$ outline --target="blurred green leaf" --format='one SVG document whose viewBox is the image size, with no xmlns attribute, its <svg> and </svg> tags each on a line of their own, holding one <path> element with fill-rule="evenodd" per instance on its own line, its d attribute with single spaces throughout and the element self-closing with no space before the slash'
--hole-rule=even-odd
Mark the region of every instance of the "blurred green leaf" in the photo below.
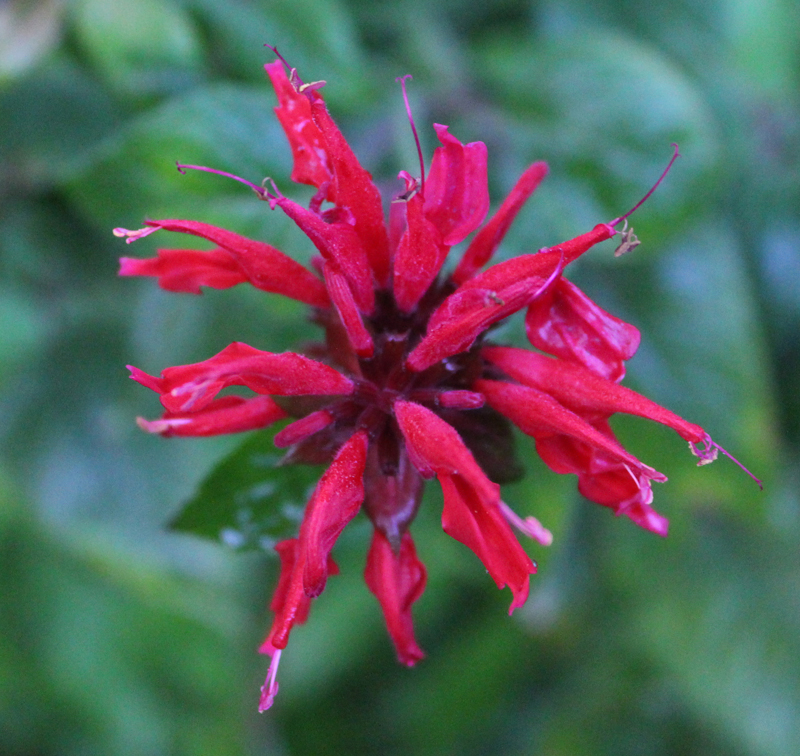
<svg viewBox="0 0 800 756">
<path fill-rule="evenodd" d="M 28 67 L 0 91 L 0 262 L 2 266 L 0 438 L 17 485 L 49 520 L 47 525 L 0 504 L 0 751 L 18 756 L 253 754 L 518 754 L 522 756 L 781 756 L 798 751 L 800 627 L 797 368 L 798 90 L 798 10 L 793 0 L 645 3 L 640 0 L 441 0 L 376 4 L 367 0 L 73 0 L 66 7 L 63 39 L 44 56 L 41 36 L 30 36 Z M 397 665 L 377 603 L 364 585 L 363 568 L 371 524 L 362 514 L 345 530 L 333 554 L 342 571 L 313 604 L 310 623 L 296 628 L 281 664 L 281 693 L 273 710 L 255 725 L 255 700 L 266 660 L 255 655 L 272 580 L 260 581 L 258 552 L 233 556 L 205 540 L 157 531 L 174 502 L 186 499 L 210 466 L 242 439 L 160 439 L 136 431 L 133 418 L 157 412 L 156 397 L 126 379 L 122 365 L 130 361 L 151 372 L 208 357 L 234 339 L 267 349 L 292 349 L 317 334 L 298 305 L 243 287 L 183 298 L 160 291 L 152 280 L 116 280 L 113 257 L 187 243 L 161 232 L 130 247 L 109 235 L 112 226 L 137 227 L 145 216 L 196 217 L 275 244 L 300 261 L 313 254 L 312 245 L 247 189 L 217 176 L 176 173 L 176 159 L 231 171 L 256 182 L 271 175 L 286 194 L 307 203 L 309 187 L 289 187 L 290 151 L 271 110 L 275 98 L 263 71 L 274 43 L 306 80 L 324 79 L 331 111 L 365 166 L 381 180 L 417 163 L 395 75 L 412 72 L 411 101 L 427 157 L 435 145 L 430 122 L 448 122 L 459 139 L 486 141 L 495 206 L 531 160 L 548 159 L 552 173 L 513 225 L 497 260 L 559 242 L 626 211 L 654 183 L 678 140 L 683 158 L 633 222 L 643 247 L 618 261 L 607 242 L 568 274 L 604 308 L 641 328 L 643 340 L 625 383 L 696 422 L 767 480 L 764 494 L 726 459 L 698 470 L 683 441 L 640 418 L 612 419 L 626 448 L 671 477 L 655 491 L 654 506 L 672 521 L 664 541 L 578 496 L 574 476 L 557 476 L 538 459 L 531 440 L 514 434 L 528 476 L 503 488 L 504 501 L 553 530 L 553 547 L 525 546 L 540 564 L 527 605 L 508 618 L 508 591 L 498 591 L 473 553 L 442 533 L 440 487 L 430 484 L 412 531 L 429 583 L 413 612 L 419 641 L 429 657 L 412 671 Z M 196 496 L 190 532 L 257 549 L 292 533 L 318 471 L 294 467 L 307 481 L 277 480 L 270 433 L 254 435 Z M 0 2 L 0 26 L 7 7 L 53 14 L 52 0 Z M 493 335 L 526 344 L 520 320 Z M 294 500 L 288 511 L 269 498 L 272 484 Z M 254 616 L 246 616 L 233 595 L 243 589 Z"/>
<path fill-rule="evenodd" d="M 70 194 L 83 212 L 108 232 L 113 226 L 139 224 L 144 217 L 200 217 L 203 213 L 220 215 L 221 192 L 247 199 L 247 204 L 278 225 L 282 222 L 280 214 L 272 213 L 245 188 L 227 179 L 191 172 L 184 176 L 177 171 L 176 162 L 204 165 L 232 172 L 259 183 L 264 176 L 280 177 L 289 173 L 290 153 L 283 133 L 271 111 L 274 96 L 267 85 L 256 87 L 217 84 L 198 89 L 143 114 L 106 145 L 95 164 L 70 186 Z M 206 215 L 203 219 L 212 223 L 215 217 Z"/>
<path fill-rule="evenodd" d="M 148 95 L 178 90 L 192 82 L 202 66 L 202 50 L 197 30 L 190 16 L 177 4 L 168 0 L 116 0 L 112 3 L 105 0 L 76 0 L 72 4 L 72 13 L 76 36 L 91 61 L 112 86 L 130 95 Z"/>
<path fill-rule="evenodd" d="M 160 756 L 164 754 L 241 756 L 246 752 L 244 729 L 238 713 L 238 686 L 244 654 L 238 653 L 245 616 L 239 606 L 234 571 L 219 562 L 202 577 L 181 575 L 173 568 L 126 549 L 105 533 L 50 528 L 24 512 L 24 504 L 6 500 L 11 493 L 0 489 L 0 577 L 5 587 L 0 602 L 0 750 L 5 754 L 57 753 L 66 756 L 94 753 Z M 193 558 L 197 567 L 209 558 L 196 547 Z"/>
<path fill-rule="evenodd" d="M 64 0 L 43 0 L 33 3 L 22 0 L 9 0 L 0 7 L 0 87 L 10 80 L 32 67 L 58 43 L 63 9 L 65 4 Z"/>
<path fill-rule="evenodd" d="M 607 211 L 618 215 L 631 207 L 655 181 L 671 156 L 670 143 L 679 143 L 683 158 L 647 204 L 648 212 L 636 215 L 636 231 L 646 231 L 652 216 L 662 215 L 659 237 L 675 225 L 663 222 L 685 211 L 691 185 L 704 181 L 717 158 L 720 140 L 716 123 L 695 82 L 653 47 L 618 32 L 602 34 L 580 31 L 555 39 L 533 40 L 527 35 L 493 40 L 481 47 L 481 83 L 516 122 L 513 129 L 517 149 L 526 160 L 547 159 L 552 172 L 535 198 L 557 238 L 575 235 L 576 230 L 598 222 Z"/>
<path fill-rule="evenodd" d="M 241 550 L 258 549 L 268 551 L 279 540 L 295 536 L 307 501 L 320 474 L 317 466 L 292 465 L 280 466 L 280 456 L 273 445 L 271 432 L 261 432 L 254 435 L 217 465 L 200 486 L 195 496 L 187 502 L 170 524 L 171 529 L 220 540 L 230 547 Z"/>
<path fill-rule="evenodd" d="M 0 192 L 5 193 L 17 187 L 27 190 L 46 189 L 70 178 L 87 164 L 93 149 L 119 125 L 122 119 L 108 92 L 84 70 L 63 59 L 48 67 L 34 72 L 17 80 L 0 95 L 0 171 L 4 179 Z"/>
</svg>

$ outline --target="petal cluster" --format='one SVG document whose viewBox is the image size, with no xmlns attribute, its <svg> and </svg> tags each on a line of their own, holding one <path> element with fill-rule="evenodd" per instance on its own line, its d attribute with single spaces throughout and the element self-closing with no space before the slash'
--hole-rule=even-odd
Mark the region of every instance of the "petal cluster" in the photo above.
<svg viewBox="0 0 800 756">
<path fill-rule="evenodd" d="M 121 276 L 153 276 L 164 290 L 199 294 L 202 287 L 227 288 L 243 283 L 308 304 L 324 338 L 305 353 L 276 354 L 235 342 L 204 362 L 167 368 L 157 377 L 131 366 L 131 378 L 157 393 L 165 410 L 159 419 L 139 421 L 144 430 L 164 435 L 202 436 L 251 430 L 290 420 L 275 436 L 276 446 L 287 449 L 285 462 L 329 464 L 307 504 L 299 535 L 276 545 L 282 572 L 270 607 L 275 620 L 260 650 L 273 658 L 260 706 L 269 707 L 277 690 L 277 664 L 294 627 L 306 621 L 311 603 L 338 569 L 330 554 L 343 528 L 362 510 L 373 523 L 374 534 L 366 561 L 365 582 L 378 599 L 400 662 L 411 666 L 423 657 L 412 625 L 412 608 L 425 589 L 426 573 L 410 531 L 427 480 L 436 477 L 444 495 L 442 529 L 476 554 L 498 587 L 511 589 L 511 611 L 525 602 L 535 565 L 517 539 L 511 526 L 547 545 L 552 537 L 534 518 L 521 519 L 502 501 L 500 484 L 512 477 L 508 461 L 488 450 L 487 438 L 511 447 L 512 425 L 533 438 L 540 458 L 555 472 L 576 474 L 581 494 L 655 533 L 666 535 L 668 522 L 652 508 L 652 482 L 667 479 L 621 446 L 607 422 L 618 411 L 671 426 L 705 462 L 716 449 L 704 430 L 619 384 L 640 341 L 637 329 L 601 309 L 563 275 L 568 265 L 595 245 L 615 236 L 620 220 L 599 224 L 577 238 L 487 267 L 515 217 L 548 172 L 544 162 L 530 165 L 488 222 L 487 151 L 483 142 L 463 144 L 442 125 L 433 126 L 439 141 L 426 176 L 413 177 L 403 171 L 404 190 L 392 200 L 387 222 L 383 198 L 327 111 L 318 83 L 306 84 L 279 59 L 265 67 L 279 99 L 275 110 L 293 154 L 292 179 L 317 189 L 308 208 L 274 191 L 253 187 L 272 209 L 284 213 L 303 231 L 321 256 L 312 272 L 268 244 L 193 220 L 149 220 L 141 231 L 114 230 L 131 241 L 161 229 L 211 241 L 213 249 L 161 249 L 153 259 L 121 258 Z M 532 350 L 493 344 L 488 336 L 491 326 L 522 310 Z M 442 271 L 452 248 L 475 233 L 451 272 Z M 218 395 L 230 387 L 244 387 L 248 393 Z"/>
</svg>

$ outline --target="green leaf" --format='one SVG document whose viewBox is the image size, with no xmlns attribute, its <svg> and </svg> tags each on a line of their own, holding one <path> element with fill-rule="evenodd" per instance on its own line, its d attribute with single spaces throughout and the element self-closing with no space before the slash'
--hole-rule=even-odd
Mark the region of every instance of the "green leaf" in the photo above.
<svg viewBox="0 0 800 756">
<path fill-rule="evenodd" d="M 140 223 L 143 217 L 201 217 L 208 222 L 231 221 L 230 213 L 218 207 L 234 198 L 247 210 L 230 210 L 237 215 L 256 213 L 270 228 L 282 225 L 280 214 L 270 213 L 266 204 L 259 201 L 252 192 L 232 181 L 194 172 L 182 176 L 176 169 L 176 162 L 205 165 L 232 172 L 259 183 L 264 176 L 276 178 L 280 184 L 291 168 L 291 154 L 280 126 L 271 111 L 274 96 L 267 85 L 259 87 L 214 84 L 173 99 L 137 118 L 105 145 L 95 164 L 69 186 L 70 197 L 106 234 L 112 226 Z M 280 243 L 271 236 L 270 243 Z"/>
<path fill-rule="evenodd" d="M 227 545 L 238 550 L 260 549 L 267 551 L 278 541 L 295 535 L 302 517 L 304 506 L 321 472 L 316 466 L 280 465 L 281 456 L 273 446 L 273 432 L 262 432 L 254 435 L 216 466 L 203 482 L 194 497 L 189 500 L 169 525 L 172 529 L 223 541 Z"/>
<path fill-rule="evenodd" d="M 98 144 L 115 130 L 121 122 L 121 116 L 108 92 L 86 72 L 65 59 L 58 59 L 50 66 L 32 71 L 29 75 L 17 80 L 0 95 L 0 168 L 7 177 L 3 188 L 45 189 L 70 179 L 86 166 Z"/>
<path fill-rule="evenodd" d="M 148 95 L 179 90 L 192 83 L 202 67 L 202 50 L 198 32 L 191 17 L 176 4 L 162 0 L 120 0 L 112 4 L 101 0 L 77 0 L 72 9 L 77 40 L 98 71 L 108 80 L 112 87 L 130 95 Z"/>
</svg>

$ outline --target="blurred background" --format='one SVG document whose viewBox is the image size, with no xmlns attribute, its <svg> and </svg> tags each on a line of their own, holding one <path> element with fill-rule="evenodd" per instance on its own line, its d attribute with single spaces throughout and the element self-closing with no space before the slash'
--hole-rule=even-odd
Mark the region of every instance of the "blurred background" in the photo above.
<svg viewBox="0 0 800 756">
<path fill-rule="evenodd" d="M 0 16 L 0 752 L 9 756 L 341 754 L 469 754 L 782 756 L 800 752 L 800 470 L 797 453 L 800 436 L 800 6 L 792 0 L 532 0 L 370 2 L 354 0 L 1 0 Z M 158 416 L 157 396 L 127 379 L 126 363 L 150 371 L 205 359 L 236 339 L 273 352 L 293 347 L 313 334 L 301 306 L 243 287 L 195 296 L 164 293 L 150 280 L 116 278 L 118 256 L 150 257 L 157 246 L 184 246 L 187 240 L 160 234 L 128 246 L 111 235 L 112 226 L 139 228 L 145 217 L 188 217 L 266 240 L 305 262 L 312 252 L 306 239 L 244 187 L 213 175 L 178 175 L 174 161 L 214 166 L 257 182 L 270 175 L 287 195 L 307 201 L 311 192 L 289 184 L 290 152 L 272 111 L 276 100 L 261 66 L 273 58 L 263 43 L 275 44 L 307 81 L 324 79 L 327 104 L 362 161 L 388 193 L 398 191 L 397 170 L 418 168 L 396 76 L 411 72 L 410 97 L 427 156 L 436 145 L 431 123 L 446 123 L 460 140 L 487 142 L 492 202 L 496 206 L 528 163 L 545 158 L 552 172 L 517 220 L 498 257 L 534 251 L 622 214 L 649 189 L 679 142 L 682 156 L 659 191 L 632 219 L 642 247 L 617 260 L 608 242 L 570 268 L 571 277 L 599 304 L 642 329 L 643 341 L 625 383 L 704 427 L 766 483 L 764 493 L 727 459 L 700 469 L 675 433 L 644 421 L 620 417 L 614 427 L 631 451 L 671 477 L 656 493 L 655 507 L 672 521 L 665 541 L 580 498 L 572 476 L 558 477 L 537 461 L 530 439 L 518 439 L 528 476 L 505 493 L 518 512 L 537 515 L 556 537 L 552 548 L 529 547 L 539 566 L 528 605 L 508 618 L 509 592 L 498 592 L 473 554 L 440 532 L 438 496 L 432 486 L 413 532 L 430 581 L 415 610 L 419 641 L 429 656 L 412 671 L 398 666 L 376 602 L 362 582 L 369 524 L 356 519 L 334 551 L 342 570 L 315 604 L 308 625 L 296 630 L 280 671 L 281 692 L 272 711 L 257 715 L 257 698 L 268 660 L 255 652 L 272 619 L 266 607 L 277 576 L 277 560 L 257 549 L 236 551 L 213 539 L 168 530 L 168 523 L 242 437 L 170 441 L 138 431 L 135 416 Z M 511 343 L 524 338 L 516 320 L 497 337 Z"/>
</svg>

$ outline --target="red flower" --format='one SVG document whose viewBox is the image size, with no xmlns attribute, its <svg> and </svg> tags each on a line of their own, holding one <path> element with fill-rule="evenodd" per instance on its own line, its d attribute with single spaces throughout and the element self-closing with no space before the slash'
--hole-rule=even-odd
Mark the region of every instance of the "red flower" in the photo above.
<svg viewBox="0 0 800 756">
<path fill-rule="evenodd" d="M 612 238 L 628 214 L 566 242 L 484 269 L 517 213 L 547 173 L 544 162 L 528 167 L 493 217 L 477 232 L 452 274 L 441 273 L 450 249 L 482 225 L 489 208 L 486 147 L 480 142 L 463 145 L 442 125 L 434 125 L 441 145 L 435 150 L 428 173 L 417 180 L 402 172 L 406 190 L 393 201 L 387 225 L 380 193 L 332 120 L 316 84 L 306 85 L 279 60 L 265 67 L 279 96 L 276 111 L 295 157 L 292 179 L 318 188 L 308 208 L 252 184 L 258 195 L 293 219 L 318 249 L 317 276 L 273 247 L 200 222 L 156 219 L 138 231 L 114 230 L 129 242 L 160 229 L 202 237 L 217 245 L 212 251 L 159 250 L 157 259 L 121 259 L 121 275 L 155 276 L 164 290 L 198 293 L 202 287 L 227 288 L 243 282 L 308 304 L 326 339 L 310 356 L 293 353 L 273 354 L 236 342 L 205 362 L 165 369 L 158 378 L 131 367 L 131 378 L 159 393 L 165 412 L 161 419 L 138 422 L 146 430 L 164 435 L 200 436 L 260 429 L 289 416 L 295 419 L 275 436 L 276 446 L 289 447 L 291 461 L 331 463 L 309 501 L 298 537 L 277 544 L 282 572 L 271 606 L 276 617 L 261 650 L 273 657 L 260 708 L 268 708 L 277 692 L 276 668 L 293 626 L 305 622 L 311 603 L 337 569 L 330 552 L 343 528 L 362 508 L 376 527 L 365 570 L 367 586 L 378 598 L 401 663 L 412 665 L 424 656 L 414 637 L 410 610 L 425 588 L 426 570 L 417 556 L 409 528 L 420 503 L 425 478 L 437 477 L 444 493 L 443 530 L 475 552 L 499 587 L 512 591 L 511 611 L 525 602 L 535 565 L 513 535 L 511 525 L 546 545 L 552 537 L 532 516 L 523 521 L 502 501 L 499 484 L 513 476 L 504 457 L 490 446 L 511 442 L 508 420 L 534 439 L 539 456 L 557 473 L 576 473 L 582 495 L 663 536 L 668 522 L 651 508 L 653 482 L 667 479 L 624 450 L 607 423 L 615 412 L 634 414 L 672 427 L 704 464 L 721 450 L 702 429 L 619 384 L 640 341 L 638 330 L 603 311 L 562 275 L 567 265 L 599 242 Z M 487 338 L 488 328 L 524 308 L 528 338 L 540 352 L 492 345 Z M 256 396 L 214 398 L 228 386 L 247 386 Z M 317 409 L 309 413 L 308 404 L 287 397 L 315 396 Z M 622 251 L 637 243 L 625 226 Z"/>
</svg>

